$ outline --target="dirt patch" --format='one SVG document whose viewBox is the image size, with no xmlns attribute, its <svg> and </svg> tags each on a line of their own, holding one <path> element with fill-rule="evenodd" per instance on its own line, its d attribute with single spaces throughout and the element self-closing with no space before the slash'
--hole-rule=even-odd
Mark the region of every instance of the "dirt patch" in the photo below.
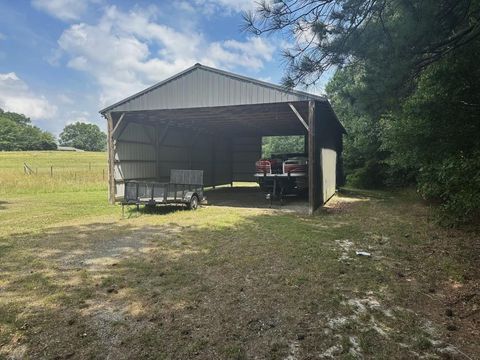
<svg viewBox="0 0 480 360">
<path fill-rule="evenodd" d="M 271 202 L 267 200 L 264 193 L 257 187 L 221 187 L 214 190 L 210 190 L 206 192 L 207 201 L 209 205 L 225 207 L 254 208 L 269 209 L 281 212 L 307 215 L 309 210 L 308 205 L 308 199 L 302 197 L 292 196 L 285 197 L 282 202 L 275 200 Z"/>
<path fill-rule="evenodd" d="M 339 261 L 346 261 L 351 260 L 351 256 L 353 252 L 353 248 L 354 244 L 351 240 L 335 240 L 335 242 L 341 249 L 341 254 L 339 258 Z"/>
</svg>

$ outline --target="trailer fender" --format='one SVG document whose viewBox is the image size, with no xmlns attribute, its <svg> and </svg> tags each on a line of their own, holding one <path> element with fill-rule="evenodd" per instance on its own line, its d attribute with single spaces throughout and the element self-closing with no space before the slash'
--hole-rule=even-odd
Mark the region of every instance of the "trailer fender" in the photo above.
<svg viewBox="0 0 480 360">
<path fill-rule="evenodd" d="M 195 195 L 200 201 L 200 198 L 196 192 L 190 191 L 188 192 L 186 192 L 184 196 L 184 201 L 186 202 L 190 202 L 191 198 Z"/>
</svg>

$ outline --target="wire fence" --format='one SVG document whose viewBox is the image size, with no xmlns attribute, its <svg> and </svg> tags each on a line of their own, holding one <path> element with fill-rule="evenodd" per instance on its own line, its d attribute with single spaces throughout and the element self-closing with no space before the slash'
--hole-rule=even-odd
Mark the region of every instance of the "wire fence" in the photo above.
<svg viewBox="0 0 480 360">
<path fill-rule="evenodd" d="M 67 166 L 56 166 L 52 165 L 45 167 L 35 167 L 24 162 L 23 165 L 23 171 L 25 175 L 43 175 L 47 174 L 51 177 L 65 176 L 70 177 L 77 178 L 77 173 L 79 178 L 82 176 L 94 174 L 97 178 L 101 171 L 102 180 L 106 180 L 107 173 L 107 169 L 103 166 L 101 168 L 96 164 L 88 163 L 88 167 L 83 168 L 76 166 L 78 167 L 71 168 Z"/>
<path fill-rule="evenodd" d="M 28 163 L 24 162 L 22 167 L 12 167 L 0 169 L 0 194 L 6 195 L 11 194 L 49 192 L 82 191 L 107 189 L 107 183 L 108 173 L 106 164 L 103 162 L 91 162 L 87 163 L 83 162 L 76 162 L 74 160 L 58 164 L 48 164 L 42 163 L 37 165 L 33 163 Z"/>
</svg>

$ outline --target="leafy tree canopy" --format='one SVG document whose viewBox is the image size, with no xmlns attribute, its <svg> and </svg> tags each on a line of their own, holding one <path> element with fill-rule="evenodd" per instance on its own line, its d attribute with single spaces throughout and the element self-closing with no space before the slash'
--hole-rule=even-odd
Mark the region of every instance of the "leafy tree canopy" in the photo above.
<svg viewBox="0 0 480 360">
<path fill-rule="evenodd" d="M 262 151 L 262 157 L 267 158 L 274 154 L 297 153 L 304 153 L 304 136 L 270 136 L 263 138 Z"/>
<path fill-rule="evenodd" d="M 101 131 L 97 125 L 85 123 L 77 122 L 66 126 L 65 127 L 59 137 L 59 141 L 62 146 L 67 146 L 88 151 L 104 151 L 106 148 L 106 143 L 107 137 L 105 133 Z"/>
<path fill-rule="evenodd" d="M 257 11 L 245 14 L 245 27 L 258 35 L 275 32 L 287 34 L 296 46 L 284 50 L 287 66 L 283 82 L 287 87 L 313 85 L 327 69 L 335 68 L 335 74 L 326 89 L 336 113 L 347 129 L 344 150 L 344 162 L 349 181 L 358 186 L 371 187 L 416 184 L 422 196 L 439 202 L 447 215 L 456 221 L 469 221 L 480 215 L 480 103 L 480 68 L 477 63 L 480 56 L 480 0 L 294 0 L 262 3 Z"/>
<path fill-rule="evenodd" d="M 30 119 L 21 114 L 19 114 L 12 112 L 5 112 L 0 108 L 0 151 L 15 151 L 38 150 L 52 150 L 57 148 L 54 136 L 47 132 L 43 131 L 37 127 L 31 125 Z"/>
</svg>

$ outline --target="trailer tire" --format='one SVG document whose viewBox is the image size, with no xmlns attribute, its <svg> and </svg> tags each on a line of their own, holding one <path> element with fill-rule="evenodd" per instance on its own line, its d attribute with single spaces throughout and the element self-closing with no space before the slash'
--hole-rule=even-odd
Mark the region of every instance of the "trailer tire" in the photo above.
<svg viewBox="0 0 480 360">
<path fill-rule="evenodd" d="M 187 206 L 189 210 L 196 210 L 198 208 L 199 204 L 199 199 L 197 195 L 192 195 L 189 202 L 188 202 Z"/>
</svg>

